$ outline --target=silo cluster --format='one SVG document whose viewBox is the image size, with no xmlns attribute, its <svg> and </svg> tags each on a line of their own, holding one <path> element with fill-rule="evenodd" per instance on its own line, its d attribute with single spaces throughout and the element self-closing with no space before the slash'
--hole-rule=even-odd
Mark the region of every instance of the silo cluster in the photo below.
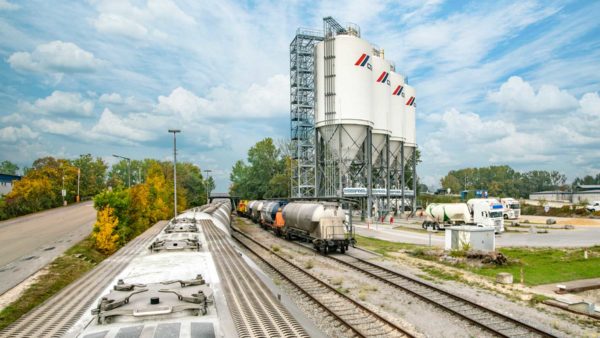
<svg viewBox="0 0 600 338">
<path fill-rule="evenodd" d="M 390 200 L 402 196 L 403 205 L 405 192 L 412 198 L 413 190 L 403 188 L 403 165 L 414 153 L 416 147 L 415 110 L 416 90 L 406 83 L 405 77 L 396 71 L 394 63 L 385 58 L 384 51 L 361 38 L 359 30 L 353 26 L 343 28 L 339 25 L 332 27 L 325 24 L 324 40 L 319 42 L 314 47 L 314 79 L 315 89 L 314 120 L 316 131 L 316 197 L 351 197 L 366 189 L 370 206 L 372 196 L 374 205 L 387 210 L 391 209 Z M 388 199 L 378 198 L 376 193 L 383 194 Z"/>
</svg>

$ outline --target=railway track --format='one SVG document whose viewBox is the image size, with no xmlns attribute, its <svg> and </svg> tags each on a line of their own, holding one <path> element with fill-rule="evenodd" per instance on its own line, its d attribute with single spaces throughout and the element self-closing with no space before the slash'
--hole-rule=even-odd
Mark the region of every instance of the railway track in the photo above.
<svg viewBox="0 0 600 338">
<path fill-rule="evenodd" d="M 280 255 L 237 229 L 233 229 L 232 236 L 242 245 L 294 287 L 307 299 L 326 312 L 331 317 L 345 327 L 345 335 L 355 337 L 413 337 L 411 334 L 341 293 Z"/>
<path fill-rule="evenodd" d="M 408 293 L 464 319 L 500 337 L 556 337 L 551 334 L 530 325 L 451 293 L 429 284 L 354 256 L 346 254 L 347 255 L 330 255 L 329 258 L 343 265 Z"/>
<path fill-rule="evenodd" d="M 162 221 L 147 230 L 111 256 L 100 263 L 96 267 L 49 299 L 23 316 L 0 332 L 0 337 L 36 337 L 62 337 L 102 293 L 104 289 L 128 264 L 138 253 L 149 245 L 151 241 L 165 225 Z"/>
<path fill-rule="evenodd" d="M 310 337 L 303 328 L 272 294 L 243 260 L 228 241 L 228 236 L 215 226 L 212 222 L 202 221 L 202 225 L 210 250 L 213 255 L 220 278 L 225 290 L 225 294 L 239 338 L 248 337 Z"/>
</svg>

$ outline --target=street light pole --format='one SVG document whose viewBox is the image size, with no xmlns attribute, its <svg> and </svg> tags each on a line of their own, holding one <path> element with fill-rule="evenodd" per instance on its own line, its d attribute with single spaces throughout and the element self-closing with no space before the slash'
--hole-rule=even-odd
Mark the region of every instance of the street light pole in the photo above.
<svg viewBox="0 0 600 338">
<path fill-rule="evenodd" d="M 78 168 L 77 185 L 77 202 L 80 202 L 80 168 Z"/>
<path fill-rule="evenodd" d="M 119 158 L 123 159 L 127 161 L 128 181 L 128 188 L 132 187 L 131 186 L 131 172 L 130 165 L 131 159 L 127 157 L 122 156 L 114 154 L 113 155 L 113 156 Z"/>
<path fill-rule="evenodd" d="M 206 175 L 205 182 L 207 183 L 205 184 L 207 193 L 207 205 L 209 202 L 209 188 L 208 184 L 209 184 L 208 180 L 209 176 L 208 174 L 212 172 L 212 170 L 207 170 L 209 169 L 205 170 L 204 171 Z"/>
<path fill-rule="evenodd" d="M 182 130 L 174 129 L 169 129 L 168 131 L 169 133 L 173 133 L 173 144 L 174 164 L 174 217 L 177 217 L 177 182 L 176 163 L 177 165 L 176 156 L 176 133 L 180 133 L 181 131 Z"/>
</svg>

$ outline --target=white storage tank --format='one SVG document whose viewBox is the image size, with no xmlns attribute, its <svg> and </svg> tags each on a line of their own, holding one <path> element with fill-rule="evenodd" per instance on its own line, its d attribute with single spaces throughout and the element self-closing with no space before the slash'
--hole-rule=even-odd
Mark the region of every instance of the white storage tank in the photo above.
<svg viewBox="0 0 600 338">
<path fill-rule="evenodd" d="M 391 69 L 391 63 L 377 55 L 380 51 L 374 50 L 372 61 L 372 72 L 371 76 L 372 86 L 371 118 L 373 122 L 372 139 L 372 145 L 374 149 L 372 160 L 373 163 L 376 163 L 385 145 L 387 135 L 391 135 L 390 125 L 388 119 L 390 112 L 390 93 L 391 81 L 390 77 Z"/>
<path fill-rule="evenodd" d="M 405 104 L 406 102 L 404 97 L 405 95 L 404 89 L 405 83 L 403 76 L 395 72 L 391 72 L 390 75 L 391 92 L 390 97 L 390 109 L 388 117 L 389 127 L 391 132 L 390 143 L 390 152 L 394 157 L 399 158 L 400 154 L 401 142 L 404 142 L 404 126 Z"/>
<path fill-rule="evenodd" d="M 356 36 L 350 35 L 337 35 L 330 40 L 318 43 L 315 48 L 316 58 L 316 71 L 315 78 L 316 90 L 315 127 L 319 128 L 324 140 L 329 143 L 332 153 L 342 160 L 353 160 L 360 148 L 359 146 L 365 140 L 368 126 L 372 126 L 371 113 L 372 83 L 371 79 L 372 65 L 371 45 L 366 41 Z M 345 132 L 330 126 L 344 125 Z M 327 56 L 330 61 L 325 61 Z"/>
<path fill-rule="evenodd" d="M 415 148 L 416 148 L 416 90 L 411 86 L 405 84 L 405 102 L 404 135 L 406 140 L 405 157 L 407 159 L 411 158 Z"/>
</svg>

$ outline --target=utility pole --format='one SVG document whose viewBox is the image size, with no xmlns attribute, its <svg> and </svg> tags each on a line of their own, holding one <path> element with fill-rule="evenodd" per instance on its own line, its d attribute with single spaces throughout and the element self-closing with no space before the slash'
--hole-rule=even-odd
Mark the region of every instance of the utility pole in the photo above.
<svg viewBox="0 0 600 338">
<path fill-rule="evenodd" d="M 80 173 L 80 168 L 78 168 L 77 185 L 77 197 L 76 202 L 80 202 L 80 177 L 81 171 Z"/>
<path fill-rule="evenodd" d="M 208 187 L 209 181 L 208 182 L 209 175 L 207 175 L 213 171 L 211 170 L 207 170 L 209 169 L 205 170 L 204 171 L 206 175 L 205 182 L 207 183 L 205 184 L 207 193 L 207 205 L 209 202 L 209 185 Z"/>
<path fill-rule="evenodd" d="M 175 129 L 169 129 L 168 131 L 169 133 L 173 133 L 173 144 L 174 164 L 174 217 L 177 217 L 177 177 L 176 166 L 177 162 L 176 157 L 177 152 L 176 149 L 176 134 L 181 132 L 181 130 Z"/>
<path fill-rule="evenodd" d="M 128 188 L 132 187 L 131 186 L 131 171 L 130 167 L 131 159 L 127 157 L 122 156 L 114 154 L 113 155 L 113 156 L 119 158 L 123 159 L 127 161 L 128 181 Z"/>
</svg>

